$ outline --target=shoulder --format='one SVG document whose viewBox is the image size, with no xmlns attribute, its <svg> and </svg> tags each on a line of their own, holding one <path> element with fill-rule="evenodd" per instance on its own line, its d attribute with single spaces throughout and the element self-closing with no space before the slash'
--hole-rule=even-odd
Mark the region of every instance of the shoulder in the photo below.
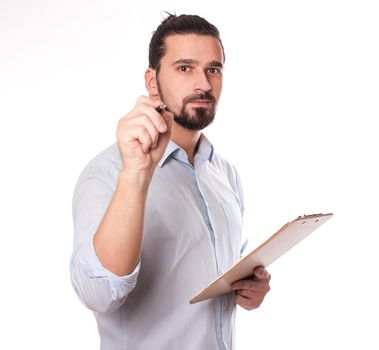
<svg viewBox="0 0 379 350">
<path fill-rule="evenodd" d="M 220 171 L 226 175 L 231 180 L 235 183 L 236 182 L 238 177 L 238 173 L 234 165 L 228 160 L 222 156 L 215 152 L 212 157 L 211 164 L 215 167 Z"/>
<path fill-rule="evenodd" d="M 235 166 L 229 161 L 223 157 L 216 153 L 214 153 L 212 159 L 212 163 L 215 168 L 217 168 L 219 172 L 225 176 L 231 187 L 238 197 L 242 215 L 244 211 L 244 197 L 242 185 L 240 178 Z"/>
<path fill-rule="evenodd" d="M 79 177 L 78 183 L 91 179 L 97 179 L 107 183 L 113 189 L 114 189 L 122 164 L 118 147 L 116 143 L 115 143 L 103 150 L 88 162 L 83 169 Z"/>
</svg>

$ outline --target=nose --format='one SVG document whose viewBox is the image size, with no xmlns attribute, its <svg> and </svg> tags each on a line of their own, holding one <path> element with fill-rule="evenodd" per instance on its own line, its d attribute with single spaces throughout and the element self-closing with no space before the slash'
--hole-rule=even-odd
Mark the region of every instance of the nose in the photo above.
<svg viewBox="0 0 379 350">
<path fill-rule="evenodd" d="M 207 75 L 206 72 L 198 72 L 198 75 L 197 73 L 196 78 L 194 88 L 195 91 L 210 91 L 211 89 L 212 88 Z"/>
</svg>

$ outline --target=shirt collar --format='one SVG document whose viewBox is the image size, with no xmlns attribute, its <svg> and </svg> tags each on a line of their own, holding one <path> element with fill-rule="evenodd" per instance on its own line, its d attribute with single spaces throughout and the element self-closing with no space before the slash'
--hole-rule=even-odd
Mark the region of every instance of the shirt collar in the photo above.
<svg viewBox="0 0 379 350">
<path fill-rule="evenodd" d="M 205 136 L 203 133 L 200 136 L 198 143 L 195 157 L 211 162 L 213 156 L 214 150 L 213 146 Z M 173 157 L 180 151 L 185 152 L 176 143 L 170 140 L 168 144 L 165 152 L 158 164 L 162 168 L 170 156 Z"/>
<path fill-rule="evenodd" d="M 158 164 L 161 168 L 165 163 L 166 161 L 173 153 L 177 153 L 181 148 L 175 143 L 171 140 L 170 140 L 165 151 L 165 152 L 162 157 Z"/>
<path fill-rule="evenodd" d="M 208 161 L 211 162 L 213 155 L 214 151 L 214 147 L 213 146 L 203 133 L 202 133 L 199 140 L 195 157 L 198 157 Z"/>
</svg>

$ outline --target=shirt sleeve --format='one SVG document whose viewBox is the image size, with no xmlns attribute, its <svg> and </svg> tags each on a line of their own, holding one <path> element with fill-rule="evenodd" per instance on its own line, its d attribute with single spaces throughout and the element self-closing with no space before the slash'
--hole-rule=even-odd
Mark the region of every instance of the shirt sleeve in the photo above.
<svg viewBox="0 0 379 350">
<path fill-rule="evenodd" d="M 80 300 L 89 308 L 94 311 L 105 313 L 114 311 L 124 303 L 128 295 L 134 288 L 137 282 L 140 266 L 140 261 L 133 272 L 126 276 L 117 276 L 102 266 L 96 254 L 93 244 L 93 237 L 101 221 L 113 195 L 113 189 L 107 178 L 98 174 L 95 176 L 82 174 L 79 180 L 74 193 L 73 202 L 74 240 L 74 247 L 70 265 L 71 280 L 74 288 Z"/>
</svg>

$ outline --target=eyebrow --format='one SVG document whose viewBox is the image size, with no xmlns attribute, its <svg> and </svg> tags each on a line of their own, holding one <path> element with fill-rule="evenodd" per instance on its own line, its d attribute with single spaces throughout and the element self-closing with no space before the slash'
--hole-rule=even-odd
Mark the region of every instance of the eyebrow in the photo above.
<svg viewBox="0 0 379 350">
<path fill-rule="evenodd" d="M 197 60 L 193 59 L 179 59 L 172 63 L 172 66 L 179 64 L 187 64 L 192 65 L 201 63 Z M 223 64 L 221 62 L 214 60 L 209 62 L 208 61 L 207 66 L 215 67 L 219 67 L 222 68 L 223 66 Z"/>
</svg>

